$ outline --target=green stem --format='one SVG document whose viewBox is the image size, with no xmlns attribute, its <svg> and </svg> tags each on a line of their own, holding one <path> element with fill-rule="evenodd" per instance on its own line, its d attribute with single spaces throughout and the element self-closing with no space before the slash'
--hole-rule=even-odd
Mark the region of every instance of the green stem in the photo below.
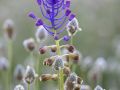
<svg viewBox="0 0 120 90">
<path fill-rule="evenodd" d="M 30 84 L 28 84 L 28 90 L 30 90 Z"/>
<path fill-rule="evenodd" d="M 11 85 L 10 87 L 12 80 L 12 68 L 13 64 L 12 66 L 13 62 L 13 41 L 10 39 L 8 42 L 8 58 L 10 66 L 9 70 L 8 71 L 8 75 L 7 73 L 8 77 L 7 75 L 8 79 L 7 77 L 8 80 L 6 80 L 7 82 L 7 87 L 8 89 L 6 90 L 10 90 Z"/>
<path fill-rule="evenodd" d="M 70 43 L 72 46 L 73 44 L 73 36 L 71 36 Z"/>
<path fill-rule="evenodd" d="M 59 78 L 59 90 L 64 90 L 64 78 L 63 69 L 60 69 L 58 74 Z M 57 55 L 60 55 L 61 54 L 60 47 L 60 41 L 58 40 L 56 40 L 57 50 Z"/>
</svg>

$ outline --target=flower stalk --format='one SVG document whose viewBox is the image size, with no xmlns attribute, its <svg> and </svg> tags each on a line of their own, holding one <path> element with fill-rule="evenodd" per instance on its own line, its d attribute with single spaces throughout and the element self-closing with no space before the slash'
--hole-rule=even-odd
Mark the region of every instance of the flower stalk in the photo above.
<svg viewBox="0 0 120 90">
<path fill-rule="evenodd" d="M 59 90 L 64 90 L 64 76 L 63 69 L 61 67 L 58 72 L 59 80 Z M 60 47 L 60 40 L 56 40 L 55 43 L 56 41 L 57 49 L 57 55 L 60 55 L 61 54 Z"/>
</svg>

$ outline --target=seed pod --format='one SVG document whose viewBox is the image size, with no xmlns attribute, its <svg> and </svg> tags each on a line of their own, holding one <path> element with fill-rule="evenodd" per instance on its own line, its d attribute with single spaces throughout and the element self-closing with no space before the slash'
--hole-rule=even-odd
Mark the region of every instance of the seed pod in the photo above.
<svg viewBox="0 0 120 90">
<path fill-rule="evenodd" d="M 5 32 L 5 36 L 9 39 L 13 39 L 15 31 L 14 33 L 14 24 L 12 20 L 10 19 L 6 20 L 4 23 L 3 28 Z"/>
<path fill-rule="evenodd" d="M 61 56 L 57 56 L 55 59 L 54 63 L 53 64 L 53 68 L 56 70 L 61 70 L 59 69 L 64 68 L 64 62 Z"/>
<path fill-rule="evenodd" d="M 18 85 L 13 89 L 16 90 L 25 90 L 23 86 L 22 85 Z"/>
<path fill-rule="evenodd" d="M 69 36 L 72 36 L 76 34 L 77 32 L 82 30 L 80 27 L 79 29 L 78 20 L 75 18 L 70 21 L 69 22 L 67 25 L 67 28 L 66 26 Z"/>
<path fill-rule="evenodd" d="M 25 73 L 25 81 L 29 84 L 33 83 L 35 79 L 36 75 L 34 69 L 29 66 L 28 65 Z"/>
<path fill-rule="evenodd" d="M 21 65 L 17 65 L 17 66 L 14 72 L 14 76 L 16 80 L 21 81 L 23 79 L 24 75 L 24 67 Z"/>
<path fill-rule="evenodd" d="M 35 34 L 35 35 L 37 42 L 40 42 L 46 40 L 47 36 L 48 38 L 48 33 L 43 26 L 39 26 Z"/>
<path fill-rule="evenodd" d="M 52 65 L 54 61 L 54 60 L 50 58 L 46 58 L 43 63 L 43 65 L 49 66 L 53 66 Z"/>
<path fill-rule="evenodd" d="M 35 48 L 35 42 L 33 38 L 29 38 L 29 39 L 24 40 L 23 45 L 24 47 L 27 51 L 32 52 Z"/>
<path fill-rule="evenodd" d="M 0 57 L 0 70 L 2 70 L 3 71 L 8 69 L 9 68 L 9 64 L 8 60 L 4 57 Z"/>
</svg>

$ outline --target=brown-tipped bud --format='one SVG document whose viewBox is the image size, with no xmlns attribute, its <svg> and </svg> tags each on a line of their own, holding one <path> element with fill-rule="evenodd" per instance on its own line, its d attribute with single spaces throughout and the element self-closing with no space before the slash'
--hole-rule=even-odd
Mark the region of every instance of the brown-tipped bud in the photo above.
<svg viewBox="0 0 120 90">
<path fill-rule="evenodd" d="M 15 79 L 19 81 L 23 80 L 24 74 L 24 67 L 21 65 L 17 65 L 16 70 L 15 68 L 14 75 Z"/>
<path fill-rule="evenodd" d="M 57 80 L 58 76 L 57 74 L 52 74 L 54 75 L 48 74 L 42 74 L 39 79 L 41 80 L 39 81 L 44 81 L 53 80 Z"/>
<path fill-rule="evenodd" d="M 41 47 L 39 50 L 40 55 L 41 54 L 45 54 L 48 48 L 47 46 L 43 46 L 45 47 Z"/>
<path fill-rule="evenodd" d="M 25 73 L 25 79 L 26 83 L 30 84 L 33 83 L 36 77 L 36 74 L 34 69 L 29 66 L 28 65 Z"/>
<path fill-rule="evenodd" d="M 83 30 L 80 28 L 79 27 L 78 21 L 75 17 L 73 20 L 69 21 L 69 22 L 66 27 L 66 28 L 68 32 L 69 36 L 72 36 L 76 34 L 77 32 Z"/>
<path fill-rule="evenodd" d="M 29 39 L 24 40 L 23 45 L 24 46 L 26 50 L 31 52 L 34 51 L 35 47 L 35 42 L 33 38 L 29 38 Z"/>
<path fill-rule="evenodd" d="M 51 48 L 51 52 L 56 52 L 57 50 L 57 46 L 56 45 L 52 45 Z"/>
<path fill-rule="evenodd" d="M 73 53 L 75 49 L 73 45 L 68 45 L 67 48 L 68 51 L 72 53 Z"/>
<path fill-rule="evenodd" d="M 83 80 L 78 76 L 77 78 L 77 82 L 78 84 L 82 84 Z"/>
<path fill-rule="evenodd" d="M 50 58 L 46 58 L 43 63 L 43 65 L 49 66 L 53 66 L 52 65 L 54 61 L 54 60 Z"/>
<path fill-rule="evenodd" d="M 5 30 L 5 35 L 8 39 L 12 39 L 14 36 L 14 24 L 12 20 L 9 19 L 5 21 L 3 26 L 4 32 Z"/>
<path fill-rule="evenodd" d="M 65 86 L 65 90 L 73 90 L 74 88 L 74 84 L 76 83 L 77 79 L 77 75 L 75 73 L 71 73 L 67 79 L 66 78 Z"/>
<path fill-rule="evenodd" d="M 71 71 L 69 67 L 64 67 L 64 69 L 63 70 L 65 75 L 68 76 L 70 75 Z"/>
<path fill-rule="evenodd" d="M 74 86 L 74 90 L 80 90 L 80 84 L 75 84 Z"/>
<path fill-rule="evenodd" d="M 71 53 L 69 54 L 71 61 L 72 59 L 74 63 L 79 63 L 77 62 L 81 59 L 80 58 L 79 54 L 75 53 Z"/>
<path fill-rule="evenodd" d="M 58 78 L 58 74 L 53 74 L 52 76 L 52 80 L 57 80 Z"/>
<path fill-rule="evenodd" d="M 47 81 L 51 79 L 52 77 L 52 75 L 50 74 L 42 74 L 39 79 L 41 81 Z"/>
</svg>

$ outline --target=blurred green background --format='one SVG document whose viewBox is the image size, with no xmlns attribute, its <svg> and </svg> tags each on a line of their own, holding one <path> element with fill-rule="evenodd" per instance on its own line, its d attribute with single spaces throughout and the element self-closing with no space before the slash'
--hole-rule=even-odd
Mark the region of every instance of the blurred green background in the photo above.
<svg viewBox="0 0 120 90">
<path fill-rule="evenodd" d="M 107 90 L 120 90 L 120 42 L 120 0 L 70 0 L 72 1 L 71 8 L 72 10 L 76 15 L 79 22 L 80 26 L 83 30 L 83 31 L 78 33 L 75 37 L 74 40 L 74 44 L 78 50 L 82 53 L 83 57 L 90 56 L 95 60 L 99 57 L 103 57 L 108 61 L 106 62 L 110 62 L 114 63 L 109 66 L 115 68 L 111 74 L 107 73 L 107 76 L 105 76 L 105 80 L 103 86 Z M 4 42 L 3 37 L 3 32 L 2 28 L 3 22 L 7 19 L 11 19 L 15 22 L 16 32 L 17 35 L 14 42 L 14 58 L 15 62 L 14 65 L 18 64 L 16 63 L 20 63 L 22 64 L 29 54 L 24 49 L 22 44 L 23 40 L 30 37 L 34 37 L 34 33 L 36 29 L 32 20 L 27 17 L 27 13 L 30 11 L 34 11 L 40 18 L 41 16 L 39 8 L 36 3 L 35 0 L 0 0 L 0 40 L 2 43 Z M 119 67 L 116 67 L 116 68 L 112 66 L 114 64 L 115 67 L 117 63 Z M 87 82 L 87 77 L 86 80 Z"/>
</svg>

